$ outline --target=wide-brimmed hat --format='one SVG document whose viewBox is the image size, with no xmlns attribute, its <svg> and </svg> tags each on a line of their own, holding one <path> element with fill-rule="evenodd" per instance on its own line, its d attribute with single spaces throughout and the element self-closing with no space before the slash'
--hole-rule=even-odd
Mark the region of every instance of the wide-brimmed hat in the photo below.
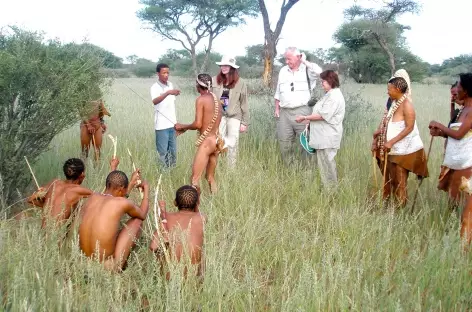
<svg viewBox="0 0 472 312">
<path fill-rule="evenodd" d="M 216 64 L 220 66 L 223 65 L 227 65 L 232 67 L 236 69 L 240 68 L 238 67 L 240 66 L 236 65 L 236 61 L 234 57 L 227 56 L 223 56 L 220 62 L 216 62 Z"/>
</svg>

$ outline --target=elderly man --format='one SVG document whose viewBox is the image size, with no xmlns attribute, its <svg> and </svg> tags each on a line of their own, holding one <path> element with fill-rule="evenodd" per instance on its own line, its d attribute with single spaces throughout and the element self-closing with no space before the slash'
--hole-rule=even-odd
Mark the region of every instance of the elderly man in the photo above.
<svg viewBox="0 0 472 312">
<path fill-rule="evenodd" d="M 283 161 L 287 164 L 293 162 L 294 155 L 292 147 L 295 139 L 303 132 L 306 126 L 305 124 L 296 122 L 296 117 L 301 115 L 303 116 L 311 114 L 311 109 L 307 104 L 311 95 L 311 90 L 315 87 L 317 77 L 322 71 L 321 67 L 314 63 L 306 61 L 306 56 L 296 48 L 292 47 L 286 49 L 284 56 L 287 65 L 280 70 L 278 80 L 275 96 L 275 116 L 277 119 L 277 135 L 282 156 Z"/>
</svg>

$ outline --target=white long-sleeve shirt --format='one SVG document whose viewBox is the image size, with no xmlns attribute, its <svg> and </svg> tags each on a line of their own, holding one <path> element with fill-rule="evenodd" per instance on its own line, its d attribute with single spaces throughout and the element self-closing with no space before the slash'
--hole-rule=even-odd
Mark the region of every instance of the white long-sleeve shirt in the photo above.
<svg viewBox="0 0 472 312">
<path fill-rule="evenodd" d="M 297 70 L 293 71 L 287 66 L 282 67 L 279 73 L 278 81 L 276 91 L 274 98 L 280 101 L 279 105 L 282 108 L 294 108 L 306 105 L 310 98 L 310 91 L 314 89 L 316 85 L 316 81 L 319 75 L 322 71 L 321 67 L 314 63 L 306 62 L 307 66 L 302 63 Z M 307 76 L 306 72 L 308 67 L 308 75 L 310 80 L 311 90 L 308 87 Z"/>
</svg>

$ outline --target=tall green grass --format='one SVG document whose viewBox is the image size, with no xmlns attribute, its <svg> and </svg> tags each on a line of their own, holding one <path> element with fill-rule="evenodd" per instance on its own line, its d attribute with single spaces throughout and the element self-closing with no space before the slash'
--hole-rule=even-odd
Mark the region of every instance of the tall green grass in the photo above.
<svg viewBox="0 0 472 312">
<path fill-rule="evenodd" d="M 271 97 L 255 96 L 250 98 L 252 121 L 248 133 L 241 135 L 239 161 L 236 169 L 228 169 L 225 159 L 220 159 L 217 171 L 219 194 L 211 197 L 203 180 L 202 210 L 208 221 L 205 230 L 206 273 L 202 288 L 197 291 L 193 282 L 183 283 L 177 269 L 172 269 L 176 278 L 167 283 L 161 276 L 157 263 L 148 249 L 152 227 L 146 222 L 143 235 L 131 256 L 126 270 L 118 275 L 106 272 L 95 262 L 86 259 L 79 253 L 75 236 L 60 249 L 57 243 L 61 231 L 52 231 L 46 236 L 37 217 L 21 221 L 0 220 L 0 288 L 3 310 L 12 311 L 198 311 L 335 311 L 344 310 L 367 311 L 465 311 L 472 306 L 472 285 L 470 256 L 462 254 L 459 237 L 459 213 L 449 213 L 445 193 L 437 191 L 436 186 L 442 155 L 443 140 L 435 140 L 429 163 L 431 176 L 422 184 L 415 214 L 381 208 L 375 195 L 370 148 L 371 135 L 381 117 L 386 100 L 386 86 L 346 85 L 342 89 L 349 101 L 348 130 L 337 157 L 340 185 L 337 192 L 321 189 L 316 168 L 293 167 L 287 168 L 282 165 L 276 143 L 272 101 Z M 113 116 L 107 120 L 108 132 L 118 137 L 119 168 L 130 174 L 132 169 L 125 148 L 130 149 L 146 180 L 155 186 L 160 173 L 163 178 L 162 196 L 171 208 L 175 190 L 190 180 L 196 133 L 188 132 L 178 138 L 178 166 L 170 172 L 161 170 L 157 162 L 153 125 L 153 107 L 130 91 L 126 84 L 147 100 L 152 79 L 125 79 L 116 81 L 105 101 Z M 425 145 L 429 145 L 428 122 L 433 119 L 448 122 L 448 86 L 413 85 L 413 94 L 419 128 Z M 50 148 L 33 167 L 41 184 L 62 175 L 61 168 L 65 159 L 80 155 L 78 124 L 55 138 Z M 103 190 L 112 150 L 111 140 L 104 140 L 104 160 L 96 167 L 88 160 L 84 185 L 97 191 Z M 195 92 L 191 87 L 193 82 L 177 81 L 185 90 L 177 99 L 178 121 L 190 122 L 194 115 Z M 409 193 L 412 198 L 418 182 L 412 176 L 409 181 Z"/>
</svg>

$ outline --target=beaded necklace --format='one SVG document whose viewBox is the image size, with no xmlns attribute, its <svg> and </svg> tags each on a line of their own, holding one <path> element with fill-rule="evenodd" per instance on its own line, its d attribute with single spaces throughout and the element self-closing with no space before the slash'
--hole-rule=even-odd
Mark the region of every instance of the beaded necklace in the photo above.
<svg viewBox="0 0 472 312">
<path fill-rule="evenodd" d="M 385 140 L 386 142 L 387 127 L 390 120 L 399 107 L 404 101 L 407 97 L 407 94 L 405 94 L 397 101 L 393 101 L 393 102 L 390 108 L 384 115 L 382 119 L 381 126 L 381 131 L 377 145 L 381 152 L 380 154 L 381 160 L 383 160 L 388 152 L 384 149 Z"/>
</svg>

